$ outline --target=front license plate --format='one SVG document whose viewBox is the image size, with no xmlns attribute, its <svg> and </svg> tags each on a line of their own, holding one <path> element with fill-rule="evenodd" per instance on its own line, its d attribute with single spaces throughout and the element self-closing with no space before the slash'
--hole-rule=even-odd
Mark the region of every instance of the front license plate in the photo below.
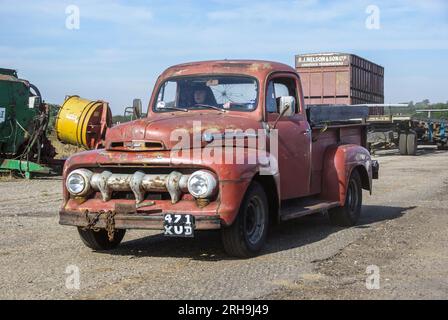
<svg viewBox="0 0 448 320">
<path fill-rule="evenodd" d="M 164 236 L 181 237 L 194 237 L 194 216 L 187 214 L 165 214 L 164 217 Z"/>
</svg>

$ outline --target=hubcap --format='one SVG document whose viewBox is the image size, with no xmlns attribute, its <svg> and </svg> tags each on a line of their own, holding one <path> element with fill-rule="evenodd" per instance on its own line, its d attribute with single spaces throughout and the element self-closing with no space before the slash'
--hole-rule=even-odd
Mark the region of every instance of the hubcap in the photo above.
<svg viewBox="0 0 448 320">
<path fill-rule="evenodd" d="M 265 215 L 264 208 L 261 201 L 258 197 L 253 197 L 249 202 L 247 208 L 246 206 L 244 224 L 245 222 L 245 231 L 247 239 L 251 244 L 255 244 L 261 240 L 264 231 L 265 225 Z"/>
</svg>

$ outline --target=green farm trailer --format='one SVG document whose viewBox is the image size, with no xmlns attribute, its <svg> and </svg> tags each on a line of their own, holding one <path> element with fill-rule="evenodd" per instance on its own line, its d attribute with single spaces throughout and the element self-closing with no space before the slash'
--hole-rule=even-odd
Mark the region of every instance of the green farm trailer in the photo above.
<svg viewBox="0 0 448 320">
<path fill-rule="evenodd" d="M 42 97 L 37 87 L 26 80 L 18 78 L 16 70 L 0 68 L 0 172 L 11 171 L 17 172 L 27 178 L 31 178 L 32 175 L 41 173 L 46 174 L 50 173 L 50 168 L 44 164 L 51 163 L 56 153 L 46 135 L 49 119 L 49 107 L 43 102 Z"/>
</svg>

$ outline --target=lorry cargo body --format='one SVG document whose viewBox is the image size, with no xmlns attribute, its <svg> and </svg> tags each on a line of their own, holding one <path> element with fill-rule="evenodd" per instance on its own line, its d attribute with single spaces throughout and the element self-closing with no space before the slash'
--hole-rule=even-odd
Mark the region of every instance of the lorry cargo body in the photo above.
<svg viewBox="0 0 448 320">
<path fill-rule="evenodd" d="M 305 54 L 296 56 L 296 70 L 300 75 L 303 88 L 305 103 L 313 105 L 322 104 L 345 104 L 350 105 L 355 104 L 384 103 L 384 68 L 381 66 L 353 54 L 333 53 L 322 53 L 320 54 Z M 381 113 L 381 109 L 377 111 L 373 110 L 374 113 Z"/>
</svg>

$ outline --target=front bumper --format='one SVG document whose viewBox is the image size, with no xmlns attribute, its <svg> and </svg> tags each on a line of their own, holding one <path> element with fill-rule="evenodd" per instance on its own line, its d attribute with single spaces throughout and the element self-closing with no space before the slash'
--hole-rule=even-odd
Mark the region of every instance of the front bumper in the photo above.
<svg viewBox="0 0 448 320">
<path fill-rule="evenodd" d="M 159 230 L 164 230 L 163 224 L 164 214 L 155 214 L 147 215 L 136 213 L 131 213 L 127 214 L 118 213 L 114 215 L 115 229 L 136 229 Z M 81 227 L 87 227 L 90 220 L 94 219 L 98 214 L 95 212 L 87 212 L 87 218 L 86 213 L 82 213 L 78 211 L 61 210 L 59 213 L 60 218 L 59 222 L 61 225 L 65 225 Z M 221 220 L 219 215 L 195 215 L 195 230 L 215 230 L 221 228 Z M 97 228 L 106 228 L 106 216 L 101 215 L 94 227 Z"/>
</svg>

